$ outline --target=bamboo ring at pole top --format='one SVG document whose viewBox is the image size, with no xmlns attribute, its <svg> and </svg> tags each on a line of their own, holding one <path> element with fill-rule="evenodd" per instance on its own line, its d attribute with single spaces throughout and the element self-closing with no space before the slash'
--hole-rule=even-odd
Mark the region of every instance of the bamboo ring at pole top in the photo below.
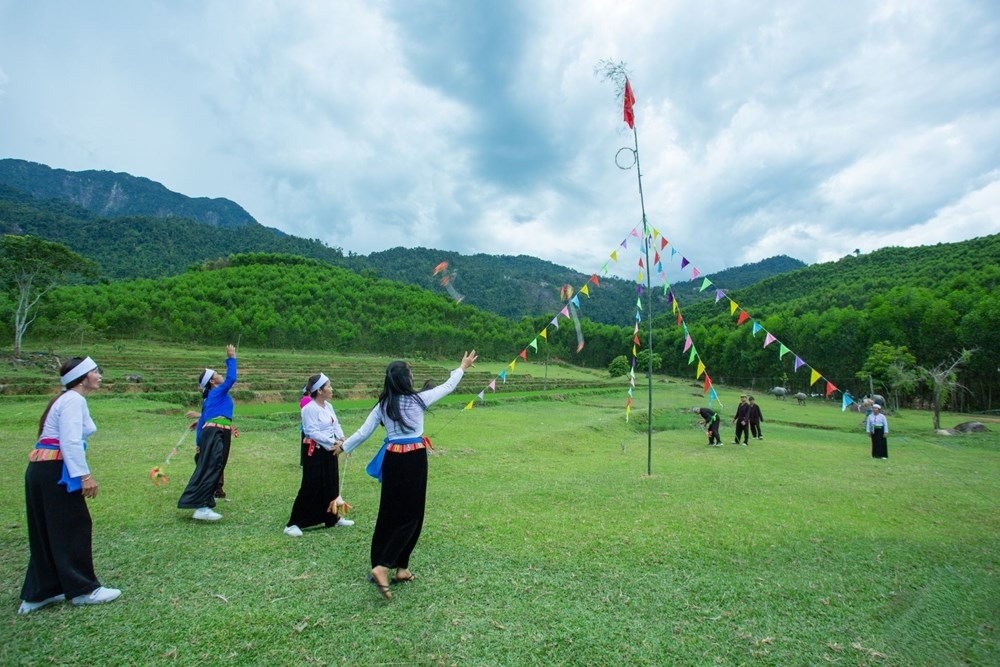
<svg viewBox="0 0 1000 667">
<path fill-rule="evenodd" d="M 623 170 L 629 170 L 637 163 L 636 151 L 632 148 L 626 146 L 619 149 L 615 156 L 615 162 L 618 167 Z M 620 155 L 627 150 L 633 160 L 628 164 L 623 164 L 620 160 Z"/>
</svg>

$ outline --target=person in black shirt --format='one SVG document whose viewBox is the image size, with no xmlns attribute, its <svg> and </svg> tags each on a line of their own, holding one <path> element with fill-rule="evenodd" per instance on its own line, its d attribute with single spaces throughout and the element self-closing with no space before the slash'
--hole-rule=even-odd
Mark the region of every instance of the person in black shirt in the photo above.
<svg viewBox="0 0 1000 667">
<path fill-rule="evenodd" d="M 745 446 L 748 444 L 749 424 L 749 417 L 750 407 L 747 401 L 747 394 L 740 395 L 740 402 L 737 408 L 733 421 L 735 425 L 735 440 L 734 444 L 741 444 Z"/>
<path fill-rule="evenodd" d="M 692 412 L 700 415 L 706 428 L 706 432 L 708 436 L 708 446 L 721 446 L 722 442 L 719 433 L 719 424 L 720 422 L 718 413 L 709 408 L 692 407 Z"/>
</svg>

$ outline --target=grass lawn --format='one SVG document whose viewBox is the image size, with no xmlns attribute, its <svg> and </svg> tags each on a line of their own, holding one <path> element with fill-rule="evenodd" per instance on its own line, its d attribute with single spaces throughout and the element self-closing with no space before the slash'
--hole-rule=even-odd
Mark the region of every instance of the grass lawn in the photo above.
<svg viewBox="0 0 1000 667">
<path fill-rule="evenodd" d="M 124 590 L 118 602 L 94 607 L 52 606 L 22 617 L 15 613 L 27 558 L 22 475 L 45 400 L 39 397 L 0 398 L 0 596 L 0 665 L 990 665 L 1000 665 L 1000 423 L 989 433 L 949 438 L 932 434 L 928 413 L 890 415 L 889 461 L 872 460 L 858 415 L 821 400 L 801 406 L 760 395 L 765 440 L 734 447 L 728 418 L 722 432 L 725 447 L 711 449 L 689 408 L 703 402 L 697 382 L 656 382 L 650 455 L 645 390 L 636 390 L 631 421 L 625 422 L 626 389 L 506 395 L 502 387 L 470 411 L 460 409 L 484 387 L 477 378 L 429 414 L 427 433 L 433 439 L 426 524 L 411 565 L 419 580 L 396 587 L 388 604 L 365 579 L 380 487 L 362 471 L 382 436 L 373 436 L 347 464 L 344 489 L 356 526 L 314 531 L 294 540 L 282 534 L 299 482 L 296 404 L 237 403 L 239 432 L 225 476 L 230 501 L 219 503 L 224 519 L 213 524 L 195 522 L 175 504 L 193 467 L 190 436 L 167 468 L 169 484 L 154 488 L 147 471 L 161 464 L 186 427 L 182 405 L 103 391 L 90 397 L 91 411 L 100 429 L 91 440 L 89 456 L 101 493 L 92 503 L 95 563 L 101 582 Z M 360 425 L 371 399 L 333 402 L 347 429 Z M 731 416 L 740 391 L 718 388 Z M 968 418 L 946 413 L 945 426 Z"/>
</svg>

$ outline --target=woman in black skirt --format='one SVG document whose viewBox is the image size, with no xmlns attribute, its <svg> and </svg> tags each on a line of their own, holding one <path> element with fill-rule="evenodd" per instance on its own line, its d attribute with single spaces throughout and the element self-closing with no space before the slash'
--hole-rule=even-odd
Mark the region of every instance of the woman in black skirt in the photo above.
<svg viewBox="0 0 1000 667">
<path fill-rule="evenodd" d="M 302 537 L 302 528 L 323 524 L 327 527 L 354 525 L 353 521 L 339 516 L 336 510 L 336 502 L 339 496 L 339 475 L 336 445 L 344 440 L 344 432 L 329 401 L 332 397 L 332 388 L 329 379 L 323 373 L 310 377 L 306 386 L 311 400 L 301 408 L 302 430 L 302 481 L 284 532 L 291 537 Z"/>
<path fill-rule="evenodd" d="M 393 361 L 386 369 L 383 391 L 363 425 L 342 444 L 343 451 L 349 453 L 372 435 L 380 424 L 384 426 L 386 435 L 381 452 L 381 466 L 376 470 L 369 464 L 369 473 L 379 479 L 382 485 L 378 516 L 372 538 L 370 559 L 371 569 L 368 579 L 387 600 L 391 598 L 390 583 L 412 581 L 415 577 L 409 570 L 410 556 L 419 538 L 424 518 L 428 467 L 426 447 L 430 442 L 423 436 L 424 414 L 428 407 L 454 390 L 469 367 L 476 361 L 479 355 L 473 350 L 464 354 L 459 367 L 451 372 L 449 379 L 441 385 L 419 392 L 414 389 L 411 369 L 405 361 Z M 395 572 L 391 582 L 389 573 L 393 568 Z"/>
<path fill-rule="evenodd" d="M 887 459 L 887 435 L 889 431 L 887 420 L 881 411 L 881 406 L 874 402 L 872 406 L 872 414 L 867 417 L 866 424 L 866 430 L 870 437 L 872 446 L 872 458 L 883 459 Z"/>
</svg>

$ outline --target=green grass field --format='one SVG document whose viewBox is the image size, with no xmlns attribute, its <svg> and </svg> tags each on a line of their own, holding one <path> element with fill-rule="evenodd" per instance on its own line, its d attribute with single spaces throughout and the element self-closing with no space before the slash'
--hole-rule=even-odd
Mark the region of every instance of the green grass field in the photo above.
<svg viewBox="0 0 1000 667">
<path fill-rule="evenodd" d="M 0 609 L 0 665 L 998 665 L 1000 656 L 1000 423 L 988 433 L 949 438 L 932 434 L 930 414 L 905 411 L 890 417 L 889 461 L 872 461 L 859 416 L 823 400 L 800 406 L 761 395 L 765 439 L 737 448 L 727 418 L 722 448 L 710 448 L 689 407 L 703 403 L 698 382 L 659 379 L 654 385 L 652 448 L 648 451 L 646 389 L 636 391 L 631 419 L 625 423 L 626 383 L 614 387 L 592 371 L 559 370 L 583 382 L 568 389 L 486 392 L 487 404 L 462 409 L 504 365 L 482 368 L 428 416 L 427 434 L 433 439 L 426 523 L 411 565 L 419 580 L 396 587 L 388 604 L 367 581 L 369 542 L 378 503 L 378 484 L 362 472 L 381 436 L 363 445 L 347 465 L 343 486 L 356 526 L 311 532 L 296 540 L 281 534 L 299 483 L 296 390 L 307 368 L 326 369 L 333 356 L 270 352 L 275 368 L 288 359 L 288 401 L 279 401 L 263 355 L 245 354 L 243 385 L 268 385 L 269 400 L 236 403 L 239 432 L 226 473 L 229 502 L 219 503 L 224 520 L 205 525 L 174 506 L 193 467 L 190 435 L 168 467 L 167 486 L 154 487 L 147 472 L 164 460 L 187 426 L 182 403 L 108 389 L 89 398 L 99 431 L 90 441 L 89 457 L 101 494 L 90 505 L 95 525 L 94 559 L 101 582 L 124 590 L 118 602 L 94 607 L 51 606 L 24 617 L 15 613 L 28 555 L 22 477 L 45 397 L 0 396 Z M 162 369 L 193 380 L 200 365 L 221 364 L 221 350 L 156 353 Z M 340 358 L 341 370 L 379 383 L 385 360 Z M 372 399 L 344 397 L 334 407 L 349 429 L 360 424 Z M 114 367 L 110 348 L 100 360 L 108 377 L 156 366 L 138 355 L 127 371 Z M 740 390 L 719 388 L 731 416 Z M 429 363 L 442 377 L 455 363 Z M 945 413 L 947 427 L 970 417 Z M 517 372 L 542 373 L 535 362 Z"/>
</svg>

